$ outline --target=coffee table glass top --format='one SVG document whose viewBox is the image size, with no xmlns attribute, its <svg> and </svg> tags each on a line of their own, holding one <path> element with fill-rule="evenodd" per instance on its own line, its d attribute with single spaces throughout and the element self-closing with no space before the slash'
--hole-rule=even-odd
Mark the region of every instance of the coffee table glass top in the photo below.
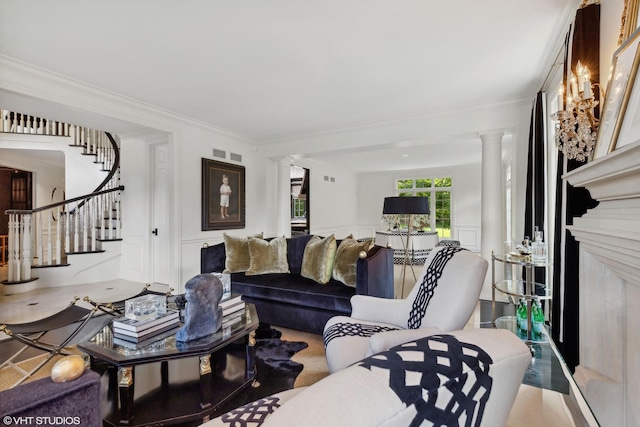
<svg viewBox="0 0 640 427">
<path fill-rule="evenodd" d="M 78 347 L 90 355 L 116 365 L 131 365 L 185 357 L 191 355 L 210 353 L 232 342 L 244 337 L 257 328 L 259 323 L 254 304 L 246 304 L 244 313 L 232 322 L 223 325 L 216 333 L 188 342 L 177 342 L 175 335 L 182 323 L 171 330 L 157 336 L 157 340 L 143 346 L 125 345 L 114 343 L 113 330 L 111 322 L 90 339 L 79 343 Z"/>
</svg>

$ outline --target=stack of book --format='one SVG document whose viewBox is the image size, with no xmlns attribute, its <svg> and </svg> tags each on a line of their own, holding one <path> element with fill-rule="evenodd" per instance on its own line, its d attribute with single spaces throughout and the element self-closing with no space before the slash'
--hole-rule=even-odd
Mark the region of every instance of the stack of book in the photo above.
<svg viewBox="0 0 640 427">
<path fill-rule="evenodd" d="M 223 315 L 222 324 L 223 327 L 239 322 L 241 318 L 245 311 L 245 303 L 242 299 L 242 295 L 238 294 L 232 294 L 227 297 L 223 298 L 219 303 L 219 307 L 221 307 L 223 311 Z"/>
<path fill-rule="evenodd" d="M 180 325 L 180 321 L 179 312 L 174 310 L 167 310 L 166 314 L 155 319 L 139 321 L 122 317 L 113 320 L 113 330 L 114 344 L 124 345 L 129 347 L 133 346 L 137 347 L 141 347 L 161 338 L 164 334 L 173 332 L 173 329 Z"/>
</svg>

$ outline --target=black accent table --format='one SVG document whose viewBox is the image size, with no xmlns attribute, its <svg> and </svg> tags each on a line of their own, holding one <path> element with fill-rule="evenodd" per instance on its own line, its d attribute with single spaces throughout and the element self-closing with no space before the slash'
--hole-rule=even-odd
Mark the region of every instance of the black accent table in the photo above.
<svg viewBox="0 0 640 427">
<path fill-rule="evenodd" d="M 187 423 L 191 421 L 204 422 L 216 415 L 216 408 L 238 393 L 255 380 L 255 361 L 253 332 L 257 329 L 259 322 L 255 307 L 248 303 L 240 320 L 222 327 L 217 333 L 186 343 L 177 342 L 175 338 L 176 329 L 159 336 L 157 341 L 140 348 L 114 344 L 111 322 L 91 338 L 78 344 L 79 348 L 91 356 L 92 369 L 102 373 L 102 410 L 105 426 L 155 426 Z"/>
</svg>

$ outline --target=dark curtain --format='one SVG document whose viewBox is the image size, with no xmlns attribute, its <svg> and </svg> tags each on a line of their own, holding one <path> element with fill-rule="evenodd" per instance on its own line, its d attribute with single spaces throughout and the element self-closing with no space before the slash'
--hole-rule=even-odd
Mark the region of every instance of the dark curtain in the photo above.
<svg viewBox="0 0 640 427">
<path fill-rule="evenodd" d="M 545 231 L 544 213 L 545 205 L 545 154 L 544 156 L 546 139 L 545 130 L 545 96 L 543 92 L 538 92 L 531 116 L 530 133 L 529 139 L 526 193 L 524 234 L 533 240 L 535 227 L 541 231 Z M 544 269 L 536 268 L 534 274 L 534 281 L 539 284 L 545 284 L 545 273 Z M 546 242 L 546 236 L 544 238 Z"/>
<path fill-rule="evenodd" d="M 552 313 L 552 337 L 570 370 L 574 371 L 579 362 L 579 248 L 578 243 L 569 232 L 564 229 L 563 224 L 572 225 L 574 217 L 580 217 L 589 209 L 597 206 L 597 202 L 592 199 L 585 188 L 576 188 L 562 181 L 561 175 L 585 164 L 576 160 L 566 159 L 566 170 L 563 171 L 564 157 L 561 151 L 558 156 L 558 167 L 556 205 L 556 233 L 554 245 L 554 267 Z M 577 11 L 574 25 L 573 36 L 569 46 L 571 55 L 565 62 L 565 80 L 567 73 L 567 64 L 570 70 L 574 70 L 578 60 L 590 70 L 592 83 L 599 83 L 599 52 L 600 4 L 591 4 Z M 599 91 L 593 90 L 594 96 L 599 100 Z M 562 205 L 565 205 L 565 217 L 562 217 Z M 565 189 L 564 201 L 562 193 L 563 185 Z M 599 110 L 594 113 L 599 117 Z M 564 252 L 562 242 L 564 236 Z"/>
</svg>

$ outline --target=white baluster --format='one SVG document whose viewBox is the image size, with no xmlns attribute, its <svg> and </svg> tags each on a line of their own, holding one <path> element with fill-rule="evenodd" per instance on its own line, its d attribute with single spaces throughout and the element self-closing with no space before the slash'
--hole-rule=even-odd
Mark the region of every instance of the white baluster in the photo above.
<svg viewBox="0 0 640 427">
<path fill-rule="evenodd" d="M 61 206 L 58 206 L 57 209 L 56 233 L 56 240 L 55 238 L 56 246 L 56 264 L 58 265 L 62 264 L 62 258 L 61 254 L 62 254 L 61 242 L 62 238 L 61 227 L 62 217 Z"/>
<path fill-rule="evenodd" d="M 103 204 L 104 206 L 103 199 L 103 195 L 98 195 L 100 196 L 97 196 L 98 207 L 98 211 L 96 212 L 96 216 L 98 220 L 98 223 L 100 240 L 104 240 L 105 238 L 104 222 L 103 219 L 104 215 Z"/>
<path fill-rule="evenodd" d="M 89 222 L 88 218 L 89 216 L 88 207 L 88 203 L 85 202 L 82 206 L 82 217 L 83 225 L 82 236 L 83 244 L 82 246 L 84 251 L 90 251 L 88 238 L 89 236 Z"/>
<path fill-rule="evenodd" d="M 31 229 L 31 214 L 23 214 L 22 217 L 23 226 L 22 235 L 22 247 L 21 274 L 22 280 L 29 280 L 31 277 L 31 267 L 32 261 L 31 257 L 32 252 Z"/>
<path fill-rule="evenodd" d="M 98 222 L 97 221 L 99 213 L 98 209 L 97 208 L 97 202 L 96 197 L 93 197 L 90 201 L 92 205 L 92 222 L 91 229 L 92 243 L 94 247 L 94 249 L 97 249 L 97 226 Z"/>
<path fill-rule="evenodd" d="M 36 224 L 36 228 L 34 234 L 36 242 L 35 243 L 37 260 L 34 259 L 34 265 L 43 265 L 44 260 L 43 253 L 43 234 L 42 213 L 36 213 L 34 217 L 34 224 Z"/>
<path fill-rule="evenodd" d="M 47 239 L 47 252 L 46 265 L 53 265 L 53 241 L 54 235 L 53 237 L 52 217 L 54 213 L 53 209 L 46 211 L 47 223 L 47 230 L 48 234 Z"/>
<path fill-rule="evenodd" d="M 108 193 L 104 196 L 106 196 L 107 211 L 106 212 L 105 221 L 108 235 L 108 239 L 113 239 L 113 193 Z"/>
<path fill-rule="evenodd" d="M 76 205 L 75 207 L 73 216 L 74 216 L 73 220 L 74 230 L 74 245 L 73 252 L 78 252 L 79 250 L 79 217 L 78 204 L 76 201 Z"/>
<path fill-rule="evenodd" d="M 119 239 L 121 238 L 121 209 L 120 211 L 121 205 L 121 195 L 119 191 L 118 190 L 116 200 L 117 198 L 116 207 L 116 230 L 117 234 L 116 238 Z"/>
<path fill-rule="evenodd" d="M 70 240 L 71 226 L 71 222 L 69 208 L 68 206 L 65 212 L 65 251 L 71 252 Z"/>
</svg>

